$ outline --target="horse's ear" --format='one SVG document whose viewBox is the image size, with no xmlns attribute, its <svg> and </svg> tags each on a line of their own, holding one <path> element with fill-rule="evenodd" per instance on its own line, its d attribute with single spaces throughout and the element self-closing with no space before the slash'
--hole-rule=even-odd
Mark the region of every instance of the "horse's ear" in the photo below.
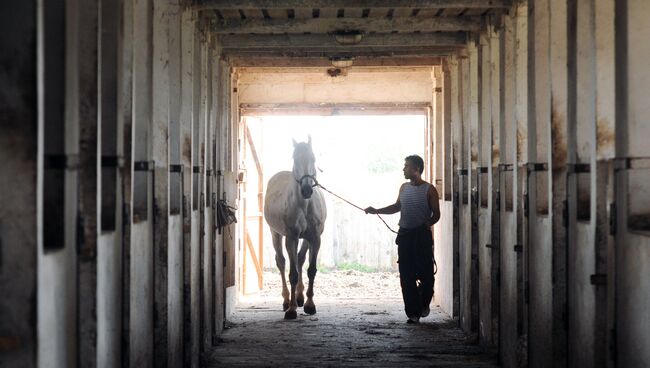
<svg viewBox="0 0 650 368">
<path fill-rule="evenodd" d="M 294 148 L 298 145 L 296 144 L 298 144 L 294 138 L 292 138 L 292 140 Z"/>
<path fill-rule="evenodd" d="M 308 134 L 308 144 L 311 149 L 312 143 L 312 139 L 310 134 Z"/>
</svg>

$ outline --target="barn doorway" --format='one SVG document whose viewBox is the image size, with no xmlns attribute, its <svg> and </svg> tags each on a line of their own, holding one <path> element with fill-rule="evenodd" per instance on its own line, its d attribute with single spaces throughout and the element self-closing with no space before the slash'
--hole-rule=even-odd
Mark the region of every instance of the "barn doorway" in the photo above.
<svg viewBox="0 0 650 368">
<path fill-rule="evenodd" d="M 428 116 L 425 109 L 419 112 L 410 111 L 400 114 L 364 115 L 245 115 L 242 119 L 241 171 L 240 230 L 240 241 L 237 276 L 240 299 L 244 301 L 268 298 L 281 302 L 281 285 L 269 229 L 262 215 L 265 186 L 272 175 L 283 170 L 292 170 L 293 139 L 299 142 L 312 137 L 319 182 L 325 187 L 358 206 L 384 206 L 394 201 L 399 187 L 404 181 L 402 174 L 403 160 L 407 155 L 416 154 L 424 157 Z M 325 193 L 328 215 L 319 254 L 316 299 L 373 298 L 388 295 L 400 297 L 399 280 L 396 271 L 397 252 L 393 235 L 377 217 L 368 215 L 333 195 Z M 396 229 L 399 214 L 383 217 L 391 228 Z M 364 283 L 373 287 L 361 288 Z M 303 278 L 307 279 L 305 265 Z"/>
</svg>

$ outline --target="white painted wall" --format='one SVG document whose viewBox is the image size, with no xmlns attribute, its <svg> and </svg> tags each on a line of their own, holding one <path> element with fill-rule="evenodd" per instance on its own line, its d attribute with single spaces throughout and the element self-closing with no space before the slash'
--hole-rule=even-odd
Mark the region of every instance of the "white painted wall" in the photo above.
<svg viewBox="0 0 650 368">
<path fill-rule="evenodd" d="M 392 69 L 378 68 L 358 68 L 352 67 L 349 71 L 347 76 L 333 77 L 327 75 L 324 68 L 298 69 L 292 71 L 275 68 L 243 68 L 236 70 L 239 74 L 238 93 L 240 103 L 358 103 L 381 102 L 421 102 L 430 103 L 432 99 L 433 87 L 431 72 L 431 67 L 420 67 Z"/>
</svg>

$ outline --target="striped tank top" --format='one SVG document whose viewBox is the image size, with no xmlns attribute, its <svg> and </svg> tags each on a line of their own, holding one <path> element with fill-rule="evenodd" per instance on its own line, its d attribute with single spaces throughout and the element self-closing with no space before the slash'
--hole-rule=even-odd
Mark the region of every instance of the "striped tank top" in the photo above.
<svg viewBox="0 0 650 368">
<path fill-rule="evenodd" d="M 403 188 L 399 196 L 401 208 L 400 212 L 401 212 L 399 223 L 400 228 L 409 229 L 417 228 L 425 223 L 430 219 L 432 212 L 429 206 L 427 198 L 427 194 L 430 184 L 428 183 L 424 183 L 418 186 L 407 183 Z"/>
</svg>

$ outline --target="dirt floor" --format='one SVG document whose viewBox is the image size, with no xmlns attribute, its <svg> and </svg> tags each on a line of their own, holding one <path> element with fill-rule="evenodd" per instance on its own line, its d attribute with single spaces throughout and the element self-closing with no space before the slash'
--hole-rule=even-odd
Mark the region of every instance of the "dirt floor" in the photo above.
<svg viewBox="0 0 650 368">
<path fill-rule="evenodd" d="M 297 320 L 283 320 L 280 278 L 279 273 L 264 273 L 265 290 L 256 295 L 242 297 L 235 313 L 229 319 L 218 346 L 206 354 L 203 367 L 266 367 L 285 366 L 324 367 L 420 367 L 424 366 L 447 367 L 496 367 L 496 353 L 478 346 L 457 327 L 457 323 L 432 302 L 431 314 L 417 325 L 407 324 L 400 293 L 399 280 L 397 273 L 366 273 L 351 270 L 345 271 L 322 272 L 317 275 L 314 301 L 318 312 L 312 316 L 303 313 L 300 307 Z"/>
</svg>

